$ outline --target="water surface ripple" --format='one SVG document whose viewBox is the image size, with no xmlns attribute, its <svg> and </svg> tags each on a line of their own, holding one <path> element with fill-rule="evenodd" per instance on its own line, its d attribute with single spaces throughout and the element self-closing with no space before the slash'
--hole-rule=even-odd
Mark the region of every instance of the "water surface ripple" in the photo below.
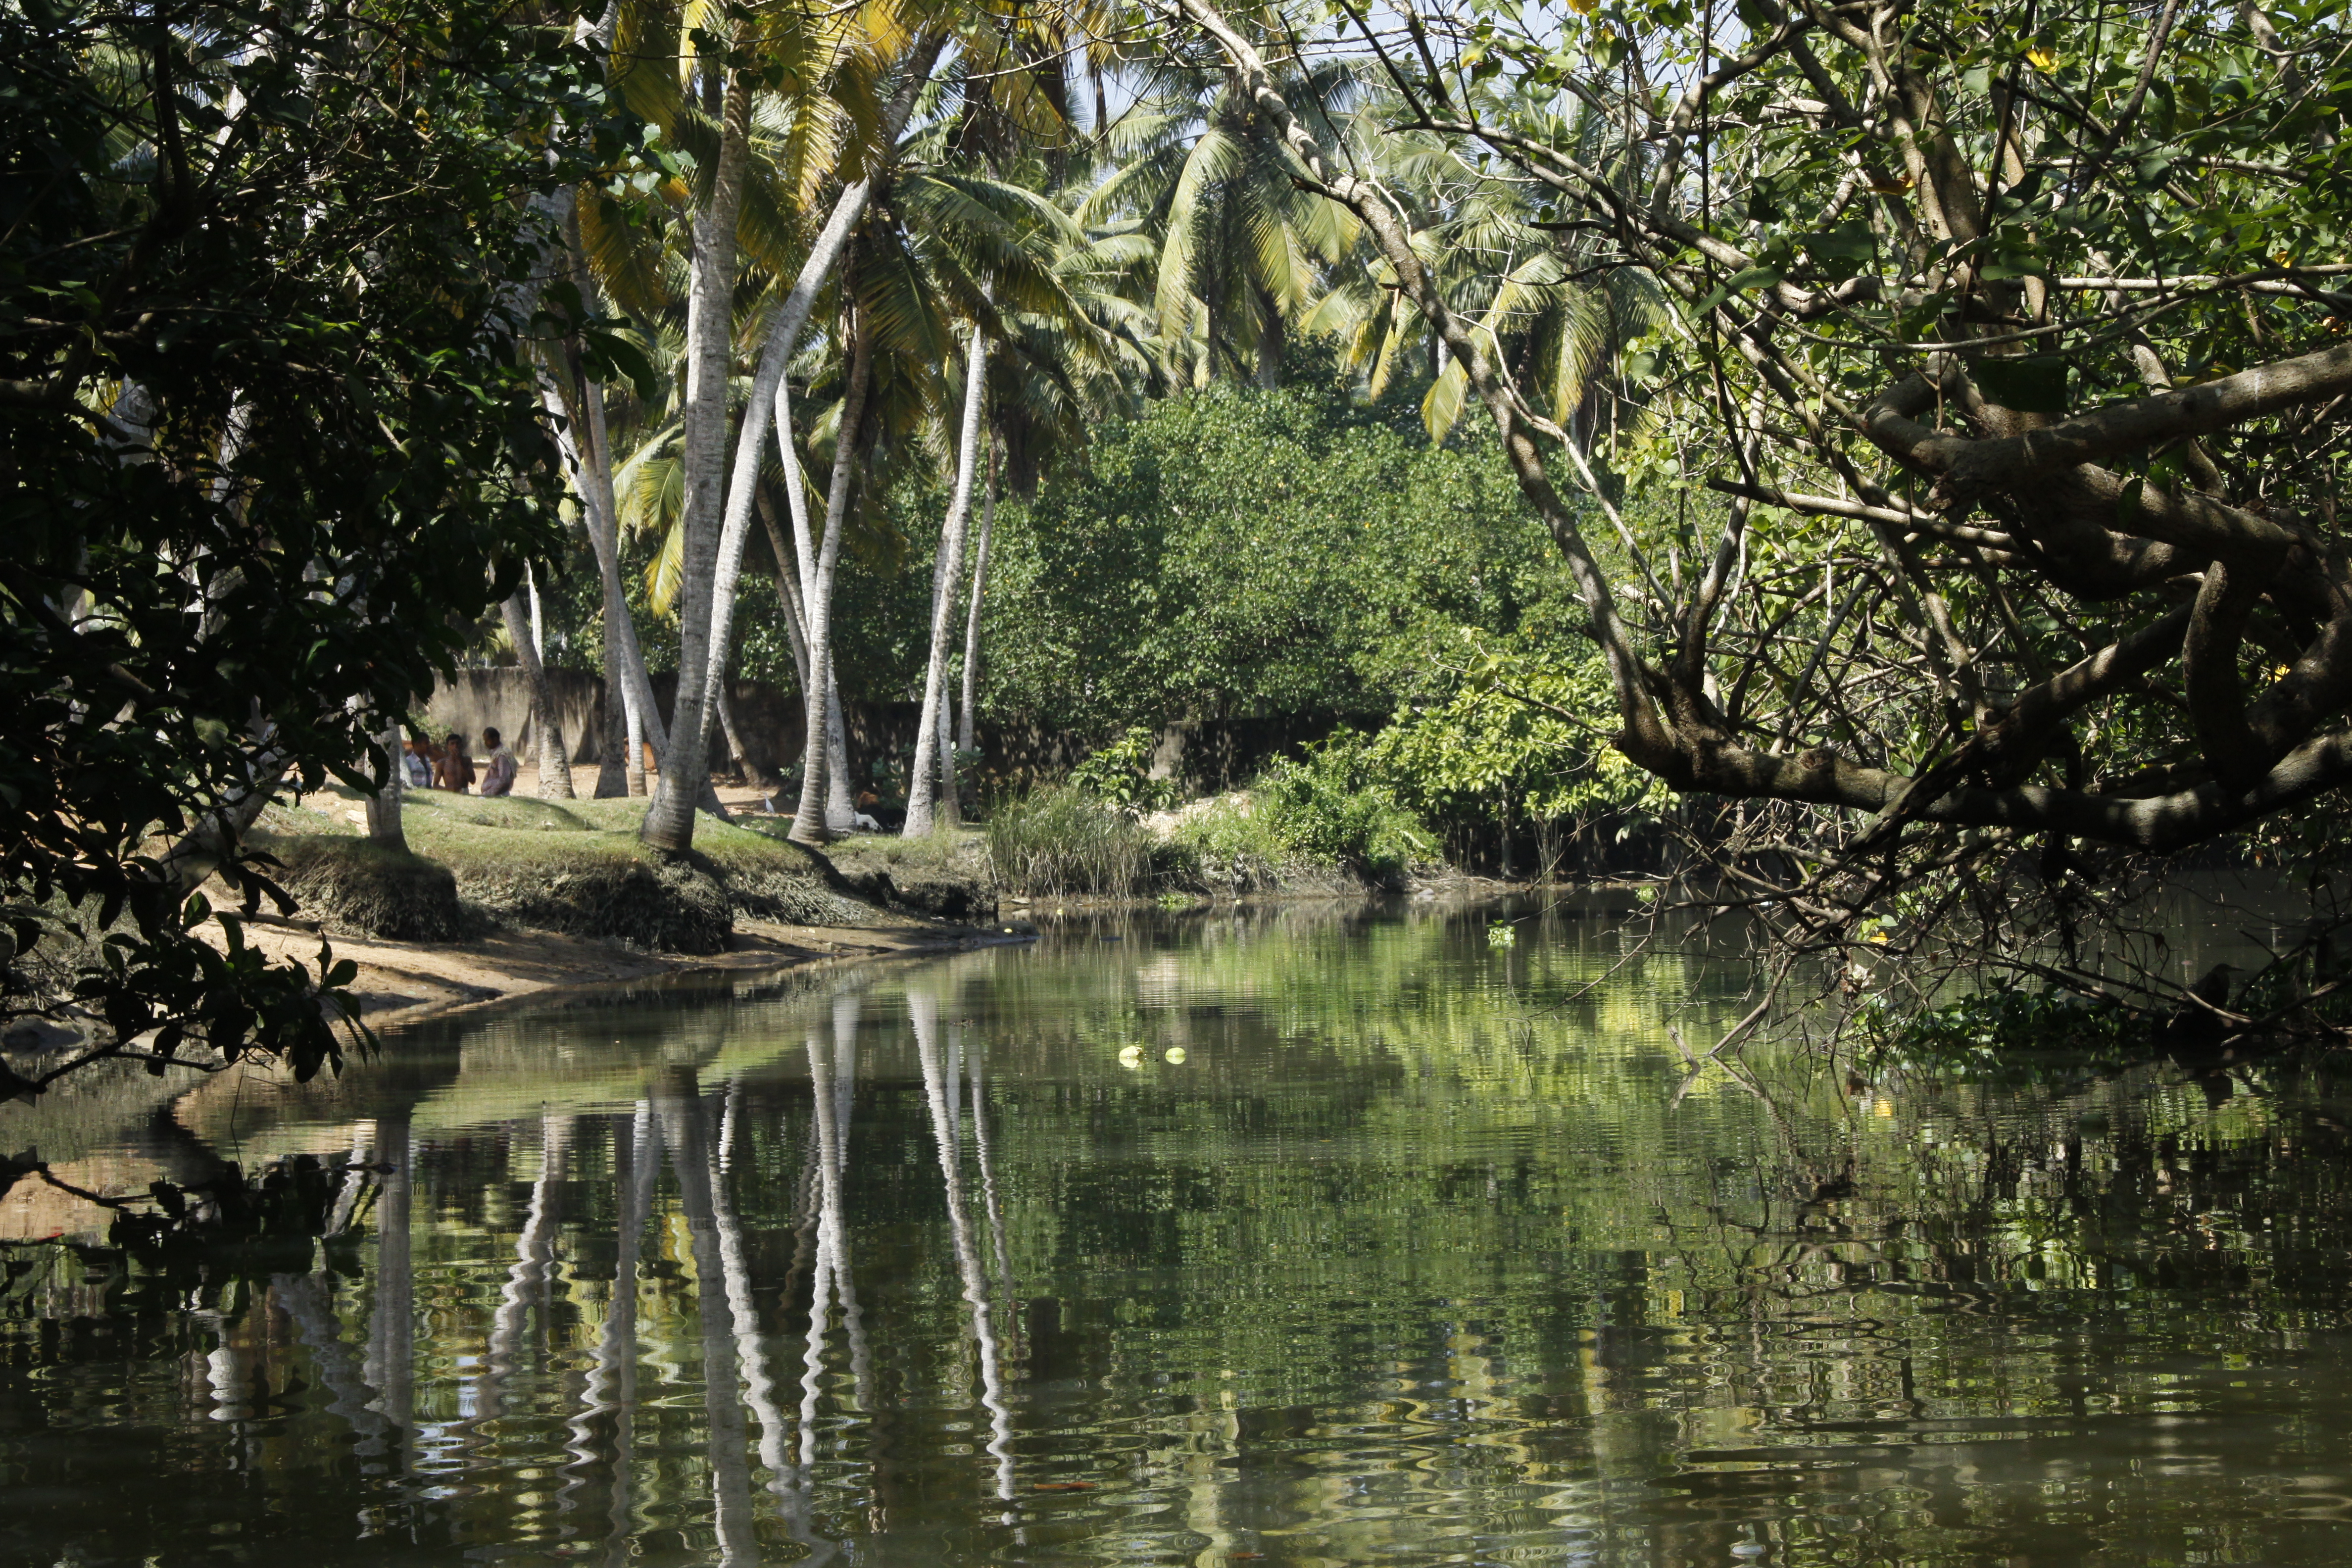
<svg viewBox="0 0 2352 1568">
<path fill-rule="evenodd" d="M 406 1037 L 333 1085 L 224 1077 L 163 1105 L 124 1089 L 0 1121 L 0 1142 L 117 1192 L 239 1165 L 329 1184 L 329 1231 L 211 1252 L 116 1252 L 91 1214 L 20 1189 L 0 1219 L 0 1563 L 957 1563 L 2331 1564 L 2352 1559 L 2352 1229 L 2345 1086 L 2325 1068 L 2045 1070 L 2000 1084 L 1854 1078 L 1792 1054 L 1688 1081 L 1665 1022 L 1692 1036 L 1741 1011 L 1735 976 L 1570 911 L 1420 909 L 1076 921 L 1032 947 L 553 1009 Z"/>
</svg>

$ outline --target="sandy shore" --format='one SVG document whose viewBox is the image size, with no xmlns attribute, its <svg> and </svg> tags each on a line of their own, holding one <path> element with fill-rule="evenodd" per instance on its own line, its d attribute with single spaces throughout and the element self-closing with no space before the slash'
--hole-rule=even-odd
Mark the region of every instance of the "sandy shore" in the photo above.
<svg viewBox="0 0 2352 1568">
<path fill-rule="evenodd" d="M 368 1026 L 380 1034 L 452 1014 L 499 1005 L 559 990 L 610 986 L 697 973 L 751 973 L 818 962 L 877 958 L 954 950 L 1007 938 L 971 928 L 882 916 L 875 926 L 853 928 L 786 925 L 739 919 L 727 952 L 701 955 L 662 953 L 531 929 L 506 929 L 467 942 L 437 944 L 330 936 L 334 957 L 353 962 L 360 971 L 351 991 Z M 248 942 L 272 956 L 315 963 L 322 938 L 304 926 L 269 923 L 248 928 Z"/>
<path fill-rule="evenodd" d="M 661 954 L 530 929 L 507 929 L 469 943 L 436 944 L 330 937 L 335 958 L 353 961 L 359 972 L 352 989 L 369 1027 L 383 1037 L 431 1019 L 530 1003 L 534 999 L 695 974 L 745 974 L 824 963 L 855 962 L 956 950 L 1013 939 L 1000 933 L 884 914 L 872 928 L 795 926 L 739 920 L 729 952 L 708 955 Z M 141 1075 L 72 1107 L 32 1104 L 0 1108 L 0 1137 L 31 1148 L 58 1136 L 61 1128 L 43 1125 L 58 1113 L 91 1122 L 90 1131 L 121 1123 L 127 1132 L 168 1104 L 222 1088 L 222 1081 L 184 1069 L 154 1080 Z M 112 1220 L 111 1211 L 28 1177 L 0 1196 L 0 1245 L 56 1238 L 100 1241 Z M 136 1146 L 97 1150 L 54 1163 L 58 1179 L 111 1197 L 135 1197 L 169 1171 Z M 248 942 L 272 955 L 315 964 L 321 938 L 306 927 L 289 922 L 249 925 Z M 269 1078 L 275 1069 L 257 1064 L 224 1076 Z"/>
</svg>

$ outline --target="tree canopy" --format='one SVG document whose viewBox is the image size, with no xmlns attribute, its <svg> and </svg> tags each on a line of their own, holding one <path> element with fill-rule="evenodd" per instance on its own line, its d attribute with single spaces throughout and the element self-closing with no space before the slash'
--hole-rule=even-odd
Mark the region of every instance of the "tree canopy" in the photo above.
<svg viewBox="0 0 2352 1568">
<path fill-rule="evenodd" d="M 1893 898 L 1931 919 L 1990 883 L 2082 899 L 2149 856 L 2333 840 L 2318 801 L 2352 780 L 2352 589 L 2336 497 L 2352 377 L 2341 119 L 2352 85 L 2341 0 L 2237 5 L 1597 0 L 1538 12 L 1474 1 L 987 7 L 879 0 L 828 12 L 616 0 L 591 14 L 411 5 L 36 3 L 0 16 L 0 410 L 8 502 L 6 858 L 15 951 L 49 953 L 125 1039 L 295 1042 L 310 1065 L 332 1053 L 302 978 L 196 942 L 204 875 L 268 893 L 238 834 L 281 777 L 383 779 L 382 737 L 536 563 L 593 562 L 613 757 L 661 757 L 646 842 L 688 850 L 739 643 L 777 650 L 809 699 L 801 837 L 848 820 L 837 690 L 883 654 L 925 702 L 922 794 L 955 806 L 951 664 L 977 704 L 1051 712 L 1104 733 L 1178 711 L 1425 709 L 1389 746 L 1445 798 L 1506 766 L 1521 795 L 1616 803 L 1675 791 L 1717 889 L 1835 945 Z M 657 710 L 637 619 L 670 605 L 677 700 Z M 1279 383 L 1328 353 L 1357 405 Z"/>
</svg>

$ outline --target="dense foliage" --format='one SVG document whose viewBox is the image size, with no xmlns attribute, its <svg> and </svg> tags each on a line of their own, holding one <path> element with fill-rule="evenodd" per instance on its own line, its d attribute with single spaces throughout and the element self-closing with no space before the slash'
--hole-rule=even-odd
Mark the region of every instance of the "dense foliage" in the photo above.
<svg viewBox="0 0 2352 1568">
<path fill-rule="evenodd" d="M 1223 386 L 1152 404 L 1139 419 L 1108 426 L 1092 442 L 1085 467 L 1048 479 L 1034 503 L 1002 515 L 990 603 L 986 701 L 997 712 L 1052 714 L 1072 729 L 1108 731 L 1125 721 L 1314 712 L 1379 716 L 1427 689 L 1426 643 L 1458 624 L 1509 633 L 1532 617 L 1558 615 L 1566 585 L 1545 540 L 1497 461 L 1482 447 L 1435 444 L 1385 405 L 1363 408 L 1328 382 L 1270 393 Z"/>
<path fill-rule="evenodd" d="M 308 25 L 276 6 L 31 5 L 0 12 L 0 500 L 13 530 L 0 569 L 0 803 L 11 965 L 9 1019 L 73 1002 L 103 1018 L 117 1049 L 151 1033 L 157 1068 L 188 1040 L 288 1052 L 307 1075 L 338 1048 L 311 993 L 323 976 L 262 962 L 194 888 L 214 871 L 253 901 L 271 888 L 237 835 L 281 777 L 380 779 L 388 763 L 373 742 L 460 654 L 464 626 L 503 594 L 527 555 L 553 548 L 551 450 L 520 344 L 529 332 L 541 234 L 523 198 L 579 173 L 601 120 L 593 68 L 558 30 L 516 26 L 500 11 L 387 2 L 341 7 Z"/>
</svg>

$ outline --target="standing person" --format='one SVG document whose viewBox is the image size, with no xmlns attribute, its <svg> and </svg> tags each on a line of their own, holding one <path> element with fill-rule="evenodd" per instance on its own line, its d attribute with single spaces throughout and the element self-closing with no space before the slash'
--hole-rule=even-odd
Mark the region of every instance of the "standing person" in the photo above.
<svg viewBox="0 0 2352 1568">
<path fill-rule="evenodd" d="M 442 754 L 436 765 L 436 787 L 455 793 L 467 793 L 475 781 L 475 772 L 462 734 L 453 732 L 447 736 Z"/>
<path fill-rule="evenodd" d="M 425 789 L 432 787 L 434 783 L 434 757 L 429 744 L 420 736 L 413 732 L 408 735 L 401 761 L 404 782 L 407 788 Z"/>
<path fill-rule="evenodd" d="M 493 727 L 485 727 L 482 739 L 488 753 L 479 792 L 484 797 L 507 796 L 512 789 L 518 766 L 516 758 L 502 742 L 500 731 Z"/>
</svg>

